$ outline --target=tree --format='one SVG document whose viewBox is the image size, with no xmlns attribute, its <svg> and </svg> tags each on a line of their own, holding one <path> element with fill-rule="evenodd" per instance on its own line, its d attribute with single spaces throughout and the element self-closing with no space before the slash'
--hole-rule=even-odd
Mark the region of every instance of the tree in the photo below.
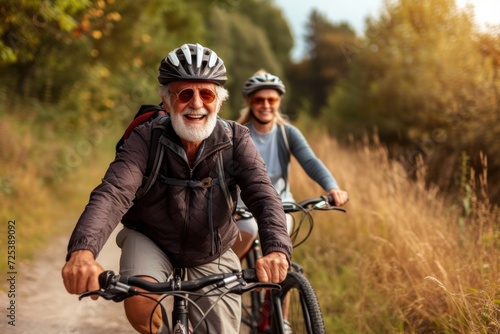
<svg viewBox="0 0 500 334">
<path fill-rule="evenodd" d="M 37 51 L 40 47 L 41 42 L 44 36 L 48 33 L 52 34 L 56 37 L 61 39 L 70 35 L 72 31 L 78 24 L 74 16 L 78 13 L 92 8 L 96 2 L 71 0 L 63 2 L 59 2 L 32 0 L 23 1 L 5 0 L 0 5 L 0 12 L 4 18 L 0 22 L 0 67 L 6 64 L 19 63 L 33 61 L 38 55 Z"/>
<path fill-rule="evenodd" d="M 32 96 L 41 100 L 56 101 L 68 91 L 64 87 L 69 87 L 77 80 L 82 77 L 87 69 L 86 65 L 91 57 L 90 52 L 92 41 L 102 35 L 101 25 L 111 26 L 121 17 L 110 11 L 106 11 L 106 2 L 97 0 L 93 1 L 67 1 L 61 2 L 28 0 L 20 2 L 8 0 L 0 5 L 0 11 L 4 17 L 0 24 L 1 41 L 0 46 L 0 73 L 5 77 L 10 78 L 8 88 L 25 97 Z"/>
<path fill-rule="evenodd" d="M 131 113 L 144 103 L 159 103 L 156 91 L 158 62 L 172 49 L 184 43 L 199 43 L 214 49 L 225 60 L 228 71 L 228 87 L 233 97 L 227 105 L 231 118 L 235 118 L 242 105 L 241 89 L 246 79 L 258 69 L 263 68 L 279 75 L 283 75 L 283 64 L 289 61 L 288 56 L 293 40 L 288 25 L 279 9 L 270 1 L 253 0 L 246 2 L 227 0 L 192 0 L 186 1 L 164 0 L 148 0 L 139 2 L 131 0 L 109 0 L 67 1 L 29 0 L 19 2 L 8 0 L 0 5 L 0 11 L 5 19 L 0 22 L 0 75 L 5 79 L 0 86 L 1 96 L 18 97 L 59 106 L 64 112 L 64 116 L 60 113 L 43 112 L 42 118 L 49 120 L 57 117 L 60 124 L 65 116 L 76 125 L 84 119 L 96 120 L 118 109 L 121 115 L 127 110 L 127 116 L 120 117 L 128 122 Z"/>
<path fill-rule="evenodd" d="M 237 7 L 239 13 L 249 18 L 254 25 L 262 30 L 267 40 L 271 50 L 278 63 L 285 67 L 290 61 L 290 53 L 294 43 L 292 33 L 288 23 L 285 18 L 282 10 L 276 6 L 272 0 L 249 0 L 245 1 L 240 1 Z"/>
<path fill-rule="evenodd" d="M 342 122 L 342 127 L 359 134 L 374 126 L 379 127 L 379 132 L 383 137 L 393 140 L 409 140 L 420 137 L 432 127 L 449 127 L 451 117 L 459 113 L 461 105 L 468 104 L 474 99 L 470 92 L 481 79 L 481 69 L 480 58 L 473 41 L 473 26 L 469 15 L 458 10 L 453 0 L 424 1 L 414 2 L 403 0 L 398 3 L 388 5 L 387 14 L 378 21 L 370 21 L 366 34 L 367 41 L 358 50 L 358 54 L 353 65 L 353 73 L 331 100 L 331 106 L 337 109 L 335 118 Z M 347 98 L 347 94 L 357 96 L 357 101 Z M 345 122 L 344 118 L 355 121 L 355 125 L 349 122 Z M 344 99 L 350 100 L 353 104 L 346 104 Z"/>
<path fill-rule="evenodd" d="M 480 52 L 479 41 L 469 8 L 460 11 L 453 0 L 427 0 L 417 1 L 401 0 L 395 3 L 387 3 L 386 13 L 377 20 L 369 20 L 366 32 L 366 41 L 357 48 L 349 77 L 340 83 L 330 98 L 328 106 L 323 112 L 326 121 L 337 135 L 354 134 L 360 136 L 376 127 L 382 140 L 386 143 L 401 147 L 396 157 L 407 167 L 410 174 L 415 173 L 416 155 L 422 155 L 429 164 L 429 173 L 435 182 L 446 187 L 453 183 L 453 171 L 442 169 L 444 157 L 451 157 L 451 161 L 459 161 L 462 149 L 470 152 L 470 157 L 480 150 L 491 150 L 484 140 L 494 135 L 494 123 L 498 114 L 498 106 L 491 88 L 499 86 L 492 79 L 496 73 L 491 63 L 495 53 L 491 43 L 487 43 L 490 53 L 486 56 Z"/>
<path fill-rule="evenodd" d="M 350 60 L 345 51 L 345 46 L 355 43 L 356 34 L 352 28 L 346 23 L 334 24 L 328 21 L 326 17 L 314 9 L 310 14 L 307 26 L 308 30 L 306 38 L 308 47 L 308 57 L 297 64 L 293 64 L 287 69 L 288 77 L 291 83 L 294 98 L 290 103 L 289 109 L 292 113 L 296 113 L 305 103 L 299 100 L 305 95 L 309 101 L 310 109 L 308 112 L 313 116 L 318 116 L 322 107 L 326 104 L 328 94 L 334 88 L 338 81 L 346 76 L 349 70 L 350 64 Z"/>
<path fill-rule="evenodd" d="M 285 81 L 284 68 L 290 61 L 289 55 L 293 44 L 293 36 L 281 10 L 270 0 L 259 0 L 237 1 L 227 0 L 218 6 L 213 6 L 205 17 L 208 42 L 224 60 L 228 71 L 228 83 L 226 84 L 231 96 L 223 111 L 225 116 L 233 119 L 239 117 L 239 110 L 243 107 L 244 103 L 241 91 L 246 80 L 259 69 L 264 69 L 279 76 Z"/>
</svg>

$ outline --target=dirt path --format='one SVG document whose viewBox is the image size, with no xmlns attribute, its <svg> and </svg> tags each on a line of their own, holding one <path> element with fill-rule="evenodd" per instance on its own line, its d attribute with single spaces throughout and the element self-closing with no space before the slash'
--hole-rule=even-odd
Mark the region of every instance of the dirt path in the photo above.
<svg viewBox="0 0 500 334">
<path fill-rule="evenodd" d="M 35 260 L 20 266 L 16 279 L 15 318 L 15 327 L 8 324 L 10 320 L 7 316 L 10 300 L 6 293 L 0 293 L 0 333 L 5 334 L 16 333 L 69 334 L 93 334 L 116 333 L 124 334 L 136 333 L 130 326 L 125 317 L 122 303 L 116 303 L 100 299 L 96 301 L 89 299 L 78 301 L 77 296 L 68 294 L 65 289 L 60 274 L 64 259 L 68 237 L 62 237 L 57 239 L 39 254 Z M 119 250 L 115 243 L 115 231 L 99 256 L 98 260 L 104 268 L 117 271 L 118 267 Z M 1 277 L 3 286 L 8 276 L 2 273 Z"/>
</svg>

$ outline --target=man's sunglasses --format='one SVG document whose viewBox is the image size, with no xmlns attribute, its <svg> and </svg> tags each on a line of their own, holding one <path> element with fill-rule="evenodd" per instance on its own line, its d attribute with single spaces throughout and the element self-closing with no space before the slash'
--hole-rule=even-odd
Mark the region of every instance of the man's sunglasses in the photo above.
<svg viewBox="0 0 500 334">
<path fill-rule="evenodd" d="M 275 97 L 264 98 L 262 97 L 256 97 L 252 99 L 253 104 L 260 105 L 264 105 L 266 101 L 268 102 L 270 106 L 272 106 L 276 104 L 280 99 L 281 98 Z"/>
<path fill-rule="evenodd" d="M 195 90 L 191 88 L 186 88 L 177 93 L 171 91 L 171 94 L 172 93 L 176 95 L 179 102 L 183 103 L 187 103 L 191 101 L 195 93 Z M 216 98 L 216 94 L 215 92 L 211 90 L 206 88 L 202 88 L 202 89 L 197 90 L 200 97 L 204 104 L 208 104 L 212 103 L 215 99 Z"/>
</svg>

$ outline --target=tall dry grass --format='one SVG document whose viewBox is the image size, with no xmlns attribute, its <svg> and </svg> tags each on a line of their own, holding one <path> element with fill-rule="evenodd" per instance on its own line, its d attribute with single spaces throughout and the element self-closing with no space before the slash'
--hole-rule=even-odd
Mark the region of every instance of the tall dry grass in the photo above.
<svg viewBox="0 0 500 334">
<path fill-rule="evenodd" d="M 54 221 L 45 219 L 44 216 L 47 211 L 47 207 L 51 206 L 50 195 L 48 188 L 44 186 L 42 172 L 40 166 L 44 164 L 43 158 L 50 158 L 50 149 L 39 144 L 33 131 L 25 124 L 15 122 L 11 119 L 3 117 L 0 126 L 0 181 L 0 199 L 2 203 L 0 207 L 0 216 L 3 220 L 2 225 L 5 229 L 0 232 L 0 244 L 5 245 L 7 238 L 7 221 L 15 221 L 16 261 L 18 265 L 22 259 L 30 258 L 33 249 L 39 248 L 44 240 L 44 232 L 48 230 Z M 61 207 L 54 208 L 54 213 L 53 217 L 55 221 L 60 217 Z M 5 269 L 6 256 L 0 263 L 0 269 Z"/>
<path fill-rule="evenodd" d="M 15 221 L 16 270 L 22 275 L 20 267 L 30 261 L 36 253 L 41 251 L 53 239 L 70 232 L 88 199 L 89 193 L 102 176 L 107 165 L 113 156 L 113 142 L 117 136 L 110 136 L 98 146 L 87 145 L 85 155 L 71 157 L 71 168 L 68 168 L 66 152 L 82 146 L 82 136 L 76 131 L 69 133 L 54 132 L 45 124 L 24 118 L 2 115 L 0 126 L 0 217 L 2 218 L 0 236 L 0 245 L 7 245 L 8 221 Z M 7 255 L 0 258 L 0 272 L 6 272 Z M 64 175 L 56 166 L 65 165 Z M 1 291 L 5 283 L 0 283 Z"/>
<path fill-rule="evenodd" d="M 390 160 L 383 145 L 365 143 L 342 148 L 335 140 L 315 132 L 316 139 L 310 141 L 316 153 L 333 172 L 341 187 L 349 191 L 351 199 L 347 206 L 348 214 L 325 212 L 315 214 L 316 224 L 310 239 L 294 251 L 294 259 L 303 265 L 319 296 L 329 333 L 500 333 L 498 308 L 499 238 L 499 211 L 481 196 L 487 179 L 481 172 L 480 184 L 464 181 L 463 204 L 451 205 L 445 201 L 437 189 L 427 189 L 423 183 L 424 165 L 418 164 L 419 180 L 409 180 L 402 166 Z M 70 137 L 32 129 L 34 125 L 3 117 L 0 126 L 0 214 L 6 226 L 7 220 L 16 219 L 19 260 L 26 261 L 54 237 L 70 232 L 92 189 L 97 184 L 112 156 L 116 136 L 107 134 L 107 139 L 86 152 L 79 165 L 66 175 L 63 182 L 50 181 L 50 166 L 60 158 L 61 149 L 80 143 L 82 136 Z M 294 162 L 291 178 L 293 191 L 297 200 L 323 193 Z M 6 231 L 0 233 L 0 244 L 5 245 Z M 5 272 L 5 257 L 0 262 L 0 271 Z M 310 123 L 306 128 L 315 129 Z"/>
<path fill-rule="evenodd" d="M 309 142 L 316 153 L 331 170 L 341 186 L 351 194 L 347 214 L 327 212 L 315 214 L 316 224 L 312 234 L 305 244 L 295 250 L 294 259 L 304 265 L 307 274 L 313 283 L 321 303 L 329 333 L 500 333 L 498 297 L 499 271 L 499 211 L 477 195 L 486 185 L 486 177 L 482 177 L 482 185 L 468 184 L 469 191 L 464 198 L 465 206 L 446 203 L 437 188 L 426 188 L 423 180 L 425 165 L 421 162 L 414 167 L 419 171 L 417 180 L 410 180 L 401 164 L 389 160 L 387 150 L 377 142 L 354 145 L 347 148 L 339 146 L 335 140 L 323 135 Z M 311 182 L 295 161 L 292 167 L 292 187 L 296 200 L 321 194 L 321 190 Z"/>
</svg>

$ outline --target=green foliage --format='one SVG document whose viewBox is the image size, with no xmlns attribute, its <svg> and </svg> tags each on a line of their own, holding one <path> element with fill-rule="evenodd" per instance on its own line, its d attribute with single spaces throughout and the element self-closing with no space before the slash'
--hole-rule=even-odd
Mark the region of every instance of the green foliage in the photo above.
<svg viewBox="0 0 500 334">
<path fill-rule="evenodd" d="M 78 24 L 74 16 L 91 7 L 95 1 L 83 1 L 71 0 L 52 2 L 54 1 L 26 0 L 27 1 L 5 0 L 0 5 L 0 12 L 4 18 L 0 22 L 0 65 L 24 62 L 30 62 L 38 57 L 38 51 L 43 44 L 44 37 L 48 34 L 58 39 L 64 39 L 70 36 L 71 32 Z"/>
<path fill-rule="evenodd" d="M 274 5 L 274 1 L 268 0 L 252 0 L 250 1 L 241 1 L 237 9 L 240 14 L 249 18 L 250 21 L 263 32 L 267 41 L 270 52 L 276 60 L 282 66 L 286 66 L 290 61 L 290 52 L 293 46 L 293 38 L 291 30 L 288 23 L 285 18 L 282 10 Z M 250 32 L 248 35 L 252 35 Z"/>
<path fill-rule="evenodd" d="M 228 73 L 228 82 L 226 85 L 231 94 L 231 97 L 228 102 L 229 111 L 225 112 L 227 118 L 235 119 L 243 105 L 243 99 L 241 93 L 242 88 L 245 82 L 253 73 L 262 68 L 277 75 L 282 75 L 282 68 L 271 50 L 269 43 L 262 29 L 254 24 L 250 19 L 237 12 L 225 13 L 219 12 L 210 23 L 213 31 L 218 31 L 214 40 L 214 48 L 225 63 Z M 226 41 L 226 43 L 218 45 L 218 41 Z M 224 20 L 217 19 L 223 16 Z M 238 53 L 233 51 L 238 49 Z"/>
<path fill-rule="evenodd" d="M 430 127 L 446 127 L 450 120 L 450 116 L 460 112 L 460 106 L 473 100 L 471 88 L 477 87 L 481 77 L 480 59 L 472 38 L 472 25 L 468 16 L 458 11 L 453 1 L 441 0 L 437 1 L 412 2 L 403 1 L 388 8 L 389 14 L 378 22 L 370 22 L 367 31 L 367 39 L 353 63 L 351 76 L 342 86 L 338 96 L 333 96 L 329 110 L 336 110 L 336 116 L 341 123 L 336 123 L 336 129 L 359 134 L 376 125 L 379 129 L 382 138 L 396 138 L 401 135 L 406 139 L 411 139 L 422 135 Z M 354 126 L 342 119 L 348 114 L 347 119 L 356 118 L 365 127 Z M 346 89 L 352 95 L 357 96 L 358 101 L 353 104 L 346 103 Z M 403 135 L 397 132 L 403 130 Z"/>
<path fill-rule="evenodd" d="M 293 44 L 291 31 L 280 10 L 270 0 L 249 0 L 235 3 L 231 6 L 218 7 L 214 6 L 206 18 L 207 30 L 211 32 L 208 37 L 209 42 L 224 61 L 228 72 L 228 83 L 226 84 L 231 96 L 223 111 L 223 116 L 232 119 L 236 119 L 244 103 L 241 93 L 242 88 L 246 80 L 258 70 L 262 69 L 284 78 L 284 65 L 289 62 L 289 54 Z"/>
<path fill-rule="evenodd" d="M 115 22 L 120 21 L 121 16 L 103 1 L 89 1 L 85 2 L 69 1 L 50 2 L 46 1 L 23 2 L 17 7 L 9 7 L 13 12 L 5 11 L 7 18 L 6 22 L 16 22 L 16 24 L 6 24 L 3 36 L 4 40 L 10 41 L 10 47 L 15 49 L 16 57 L 11 64 L 7 63 L 0 64 L 0 74 L 10 79 L 3 82 L 3 88 L 10 96 L 19 96 L 25 99 L 30 98 L 49 103 L 58 103 L 68 97 L 72 90 L 81 83 L 85 83 L 87 74 L 91 70 L 96 54 L 93 43 L 111 30 Z M 25 18 L 21 21 L 18 17 Z"/>
<path fill-rule="evenodd" d="M 11 47 L 0 48 L 0 54 L 9 61 L 0 62 L 0 75 L 5 79 L 0 88 L 6 95 L 30 98 L 68 108 L 64 115 L 45 113 L 38 115 L 44 119 L 57 119 L 66 126 L 75 126 L 100 119 L 118 109 L 124 122 L 128 122 L 139 106 L 144 103 L 158 103 L 157 91 L 157 69 L 160 61 L 168 52 L 184 43 L 201 43 L 215 49 L 226 63 L 229 78 L 228 87 L 233 97 L 223 111 L 231 118 L 235 118 L 242 104 L 240 92 L 244 81 L 258 69 L 263 68 L 283 76 L 283 61 L 287 58 L 293 42 L 290 30 L 280 11 L 269 1 L 252 1 L 244 2 L 191 0 L 182 2 L 171 0 L 148 0 L 140 2 L 129 0 L 96 0 L 84 2 L 57 2 L 49 6 L 44 2 L 30 1 L 17 6 L 8 2 L 2 12 L 8 19 L 0 25 L 3 44 Z M 36 14 L 44 19 L 43 26 L 34 25 L 32 18 Z M 21 43 L 12 44 L 13 36 L 22 36 L 26 35 Z M 32 36 L 27 35 L 27 26 L 33 27 Z M 249 6 L 255 6 L 255 10 L 250 10 Z"/>
</svg>

